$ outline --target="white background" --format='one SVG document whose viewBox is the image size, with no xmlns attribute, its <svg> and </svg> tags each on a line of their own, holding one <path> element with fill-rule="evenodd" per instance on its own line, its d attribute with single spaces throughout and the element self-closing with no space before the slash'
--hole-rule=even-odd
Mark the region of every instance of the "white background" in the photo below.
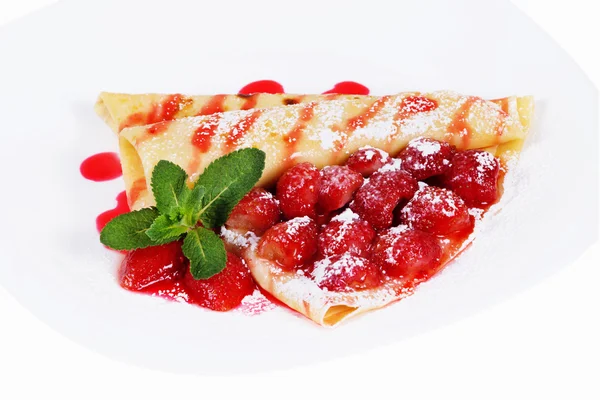
<svg viewBox="0 0 600 400">
<path fill-rule="evenodd" d="M 284 399 L 334 397 L 363 398 L 510 399 L 560 398 L 565 399 L 600 399 L 600 247 L 597 243 L 575 263 L 534 288 L 487 311 L 446 327 L 402 342 L 395 345 L 313 366 L 275 373 L 213 378 L 174 375 L 150 371 L 112 361 L 78 346 L 45 326 L 17 303 L 0 286 L 0 399 L 43 398 L 79 399 L 162 398 L 277 398 Z M 600 37 L 600 26 L 596 1 L 572 0 L 567 1 L 513 0 L 569 52 L 598 86 L 600 82 L 600 47 L 594 37 Z M 0 0 L 0 26 L 54 0 Z"/>
</svg>

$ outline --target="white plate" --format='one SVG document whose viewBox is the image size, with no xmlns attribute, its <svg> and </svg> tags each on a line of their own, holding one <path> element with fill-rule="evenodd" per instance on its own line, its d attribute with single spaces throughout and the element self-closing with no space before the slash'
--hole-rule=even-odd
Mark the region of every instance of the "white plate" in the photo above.
<svg viewBox="0 0 600 400">
<path fill-rule="evenodd" d="M 154 368 L 210 374 L 285 368 L 384 345 L 466 317 L 535 284 L 575 259 L 596 239 L 596 94 L 592 85 L 562 50 L 508 2 L 448 1 L 342 3 L 304 0 L 300 3 L 261 0 L 230 2 L 161 1 L 91 1 L 65 1 L 0 30 L 0 107 L 2 111 L 1 206 L 2 213 L 0 282 L 23 304 L 52 327 L 80 343 L 112 357 Z M 304 319 L 279 310 L 251 318 L 235 312 L 223 314 L 126 292 L 115 282 L 115 257 L 101 246 L 93 223 L 97 214 L 114 206 L 114 196 L 124 188 L 120 180 L 103 183 L 88 182 L 79 175 L 79 163 L 91 154 L 116 149 L 115 137 L 91 110 L 98 91 L 215 93 L 234 92 L 250 81 L 267 78 L 281 81 L 289 92 L 321 92 L 339 81 L 350 79 L 365 83 L 376 94 L 410 90 L 452 89 L 488 97 L 531 93 L 538 99 L 535 135 L 528 142 L 517 172 L 519 191 L 486 226 L 472 247 L 459 259 L 410 298 L 332 330 L 322 329 Z"/>
</svg>

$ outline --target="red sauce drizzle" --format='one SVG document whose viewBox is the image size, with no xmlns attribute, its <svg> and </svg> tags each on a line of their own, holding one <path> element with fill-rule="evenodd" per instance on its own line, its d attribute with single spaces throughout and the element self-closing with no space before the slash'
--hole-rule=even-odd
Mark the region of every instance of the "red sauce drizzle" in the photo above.
<svg viewBox="0 0 600 400">
<path fill-rule="evenodd" d="M 219 118 L 211 118 L 203 124 L 197 128 L 192 137 L 192 143 L 194 147 L 198 149 L 201 153 L 205 153 L 209 150 L 211 145 L 212 139 L 219 124 Z"/>
<path fill-rule="evenodd" d="M 398 113 L 395 119 L 398 120 L 402 120 L 423 112 L 429 112 L 437 109 L 438 105 L 438 101 L 422 96 L 408 96 L 402 100 Z"/>
<path fill-rule="evenodd" d="M 146 113 L 139 112 L 132 114 L 121 124 L 120 129 L 121 130 L 128 127 L 153 124 L 164 121 L 173 120 L 178 112 L 183 108 L 192 102 L 192 100 L 180 94 L 172 94 L 174 95 L 169 95 L 161 102 L 152 104 L 150 111 Z"/>
<path fill-rule="evenodd" d="M 498 143 L 500 142 L 500 138 L 503 134 L 506 123 L 506 119 L 508 118 L 509 114 L 509 98 L 501 98 L 503 99 L 490 100 L 494 103 L 501 107 L 501 111 L 499 114 L 498 122 L 495 129 L 496 135 L 498 139 Z"/>
<path fill-rule="evenodd" d="M 469 144 L 472 134 L 472 130 L 467 120 L 468 115 L 470 110 L 474 103 L 480 99 L 477 97 L 469 97 L 456 113 L 452 121 L 448 127 L 448 132 L 449 136 L 459 136 L 462 140 L 462 148 L 467 148 Z"/>
<path fill-rule="evenodd" d="M 370 120 L 378 114 L 385 105 L 390 96 L 383 96 L 375 101 L 371 106 L 371 107 L 362 113 L 350 119 L 347 124 L 347 129 L 348 133 L 349 133 L 359 128 L 366 126 Z"/>
<path fill-rule="evenodd" d="M 335 84 L 333 88 L 327 91 L 323 92 L 323 94 L 337 94 L 358 95 L 368 95 L 370 92 L 369 88 L 359 83 L 351 81 L 343 81 Z"/>
<path fill-rule="evenodd" d="M 300 110 L 299 118 L 292 129 L 290 130 L 284 138 L 287 146 L 287 158 L 288 163 L 296 150 L 297 144 L 303 132 L 307 125 L 314 116 L 314 108 L 316 105 L 315 101 L 307 104 Z"/>
<path fill-rule="evenodd" d="M 275 81 L 271 80 L 261 80 L 252 82 L 242 87 L 238 93 L 244 95 L 248 95 L 256 93 L 265 93 L 278 94 L 285 93 L 283 86 L 279 83 Z"/>
<path fill-rule="evenodd" d="M 225 111 L 224 106 L 224 102 L 227 96 L 227 95 L 221 94 L 212 96 L 210 100 L 204 105 L 198 113 L 197 116 L 205 115 L 209 115 L 217 113 L 224 112 Z"/>
<path fill-rule="evenodd" d="M 113 152 L 103 152 L 90 156 L 81 163 L 80 170 L 81 175 L 86 179 L 98 182 L 112 180 L 122 175 L 122 172 L 120 160 L 117 154 Z"/>
<path fill-rule="evenodd" d="M 259 109 L 250 113 L 235 124 L 225 136 L 226 140 L 224 145 L 227 152 L 233 150 L 237 145 L 239 141 L 247 132 L 258 119 L 262 114 L 263 110 Z"/>
<path fill-rule="evenodd" d="M 509 112 L 509 99 L 507 98 L 503 98 L 499 99 L 495 99 L 490 101 L 501 107 L 501 108 L 504 112 L 508 114 Z"/>
<path fill-rule="evenodd" d="M 172 122 L 172 120 L 167 120 L 169 121 L 162 121 L 152 125 L 147 128 L 147 133 L 151 135 L 156 135 L 164 133 Z"/>
<path fill-rule="evenodd" d="M 108 222 L 117 216 L 126 213 L 130 211 L 127 201 L 127 196 L 125 190 L 116 196 L 117 205 L 114 209 L 106 211 L 97 216 L 96 221 L 96 227 L 99 233 Z"/>
</svg>

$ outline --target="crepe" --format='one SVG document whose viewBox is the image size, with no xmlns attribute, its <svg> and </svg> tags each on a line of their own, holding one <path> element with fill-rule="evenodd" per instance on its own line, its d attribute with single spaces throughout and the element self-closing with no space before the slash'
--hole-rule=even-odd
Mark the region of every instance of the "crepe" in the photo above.
<svg viewBox="0 0 600 400">
<path fill-rule="evenodd" d="M 504 156 L 510 151 L 519 151 L 529 128 L 534 100 L 530 97 L 510 97 L 493 102 L 448 91 L 429 93 L 409 92 L 391 96 L 374 97 L 368 96 L 351 96 L 335 100 L 319 101 L 262 109 L 243 110 L 170 120 L 148 125 L 125 128 L 118 134 L 124 176 L 130 207 L 137 209 L 154 205 L 152 194 L 148 189 L 152 171 L 157 162 L 163 159 L 179 164 L 188 174 L 192 183 L 210 162 L 234 150 L 246 147 L 256 147 L 266 152 L 266 165 L 259 186 L 271 186 L 283 172 L 294 164 L 307 161 L 319 167 L 344 163 L 349 155 L 364 146 L 374 146 L 395 155 L 413 138 L 426 137 L 451 143 L 459 149 L 486 148 L 493 153 Z"/>
</svg>

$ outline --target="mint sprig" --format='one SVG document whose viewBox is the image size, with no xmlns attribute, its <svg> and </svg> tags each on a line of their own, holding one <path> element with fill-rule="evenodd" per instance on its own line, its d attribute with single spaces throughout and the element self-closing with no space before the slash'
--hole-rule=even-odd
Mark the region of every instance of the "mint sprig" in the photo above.
<svg viewBox="0 0 600 400">
<path fill-rule="evenodd" d="M 209 165 L 198 179 L 197 184 L 205 188 L 206 192 L 201 201 L 202 207 L 199 211 L 199 218 L 205 227 L 212 228 L 223 225 L 234 207 L 252 188 L 260 178 L 265 164 L 265 153 L 258 149 L 251 148 L 244 151 L 237 151 L 224 156 Z"/>
<path fill-rule="evenodd" d="M 164 244 L 183 239 L 182 253 L 190 260 L 190 269 L 194 279 L 207 279 L 222 271 L 225 267 L 227 258 L 225 247 L 221 239 L 210 229 L 223 225 L 234 207 L 254 186 L 261 177 L 265 164 L 265 153 L 257 149 L 247 148 L 230 153 L 212 162 L 199 177 L 192 187 L 188 187 L 188 177 L 185 171 L 174 163 L 164 160 L 159 161 L 152 172 L 151 186 L 157 207 L 150 207 L 120 215 L 109 222 L 101 232 L 100 241 L 105 245 L 116 250 L 131 250 Z"/>
<path fill-rule="evenodd" d="M 182 248 L 184 254 L 190 261 L 190 267 L 192 275 L 197 279 L 207 279 L 221 271 L 220 265 L 225 265 L 227 257 L 223 241 L 212 231 L 202 227 L 198 227 L 187 234 L 184 240 Z"/>
</svg>

